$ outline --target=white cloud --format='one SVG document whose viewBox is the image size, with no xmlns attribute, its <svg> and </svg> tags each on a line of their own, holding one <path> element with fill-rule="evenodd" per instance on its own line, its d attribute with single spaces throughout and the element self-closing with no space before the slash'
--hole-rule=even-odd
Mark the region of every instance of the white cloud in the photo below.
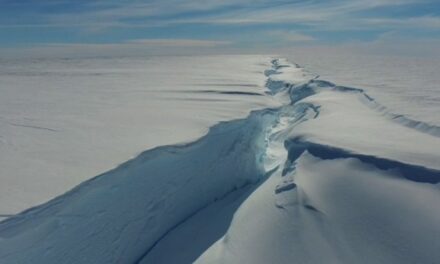
<svg viewBox="0 0 440 264">
<path fill-rule="evenodd" d="M 80 12 L 72 12 L 53 14 L 37 14 L 43 16 L 39 24 L 0 24 L 0 28 L 13 27 L 33 28 L 44 27 L 74 28 L 88 40 L 99 34 L 112 34 L 115 28 L 123 38 L 123 30 L 141 32 L 143 36 L 149 36 L 149 31 L 154 27 L 170 26 L 169 37 L 176 29 L 171 26 L 188 26 L 184 31 L 198 30 L 193 24 L 203 25 L 205 30 L 210 27 L 223 29 L 216 32 L 220 38 L 233 39 L 243 51 L 253 48 L 280 47 L 287 44 L 296 44 L 318 45 L 331 34 L 320 38 L 317 31 L 335 32 L 350 31 L 402 31 L 406 29 L 421 30 L 440 30 L 440 17 L 431 15 L 408 18 L 398 18 L 384 15 L 381 17 L 370 12 L 368 16 L 364 12 L 383 7 L 392 7 L 436 1 L 437 0 L 336 0 L 322 1 L 250 0 L 162 0 L 134 1 L 104 0 L 87 2 L 79 1 L 83 5 Z M 100 53 L 104 49 L 115 53 L 119 49 L 125 51 L 145 53 L 155 51 L 172 50 L 178 52 L 199 48 L 203 50 L 218 48 L 234 48 L 234 43 L 222 40 L 186 39 L 182 39 L 138 39 L 116 44 L 62 44 L 42 45 L 35 47 L 44 51 L 50 47 L 59 51 L 80 50 L 86 52 L 95 49 Z M 274 30 L 266 32 L 267 27 L 279 28 L 279 24 L 302 31 Z M 242 24 L 247 24 L 243 31 L 236 33 Z M 279 42 L 266 41 L 267 37 L 276 38 Z M 347 38 L 340 41 L 347 44 Z"/>
<path fill-rule="evenodd" d="M 275 31 L 271 31 L 267 32 L 268 35 L 274 38 L 275 38 L 275 42 L 277 40 L 284 42 L 294 43 L 303 42 L 308 42 L 313 41 L 316 39 L 314 37 L 301 33 L 293 31 L 292 31 L 273 30 Z"/>
<path fill-rule="evenodd" d="M 223 1 L 213 0 L 153 0 L 146 3 L 141 1 L 110 1 L 83 3 L 83 11 L 73 13 L 41 14 L 41 25 L 45 27 L 51 26 L 64 27 L 70 27 L 74 26 L 86 28 L 94 27 L 101 29 L 116 27 L 153 27 L 174 24 L 201 23 L 222 24 L 264 23 L 295 23 L 319 27 L 324 26 L 335 27 L 344 25 L 348 21 L 354 26 L 358 24 L 351 14 L 382 7 L 408 5 L 408 4 L 429 2 L 434 0 L 373 0 L 369 1 L 361 0 L 306 1 L 298 1 L 288 2 L 281 0 L 227 0 Z M 175 17 L 175 15 L 183 14 L 187 12 L 197 13 L 193 16 Z"/>
<path fill-rule="evenodd" d="M 430 2 L 427 0 L 374 0 L 370 1 L 358 0 L 338 0 L 336 1 L 327 1 L 319 2 L 313 1 L 291 2 L 269 5 L 263 8 L 258 8 L 258 6 L 252 6 L 245 8 L 240 8 L 223 13 L 200 17 L 180 19 L 172 19 L 162 22 L 166 24 L 202 23 L 219 24 L 261 24 L 284 23 L 292 23 L 313 26 L 319 29 L 330 27 L 336 28 L 341 26 L 344 30 L 347 26 L 346 21 L 350 23 L 349 27 L 354 28 L 358 25 L 359 13 L 355 18 L 352 14 L 370 10 L 375 8 L 406 5 L 416 3 Z"/>
<path fill-rule="evenodd" d="M 319 43 L 315 45 L 306 45 L 291 47 L 285 47 L 281 49 L 278 49 L 278 52 L 288 54 L 300 53 L 309 54 L 317 53 L 330 54 L 359 54 L 385 56 L 401 56 L 419 58 L 440 58 L 440 39 L 432 38 L 414 38 L 395 31 L 391 31 L 380 35 L 377 39 L 370 41 L 354 41 L 336 44 L 325 44 Z"/>
<path fill-rule="evenodd" d="M 440 16 L 420 16 L 421 17 L 398 18 L 400 19 L 392 18 L 375 18 L 365 19 L 361 21 L 368 25 L 372 26 L 387 27 L 391 27 L 396 29 L 399 28 L 415 28 L 436 29 L 440 29 Z"/>
<path fill-rule="evenodd" d="M 227 45 L 232 43 L 229 41 L 208 40 L 192 39 L 136 39 L 134 40 L 130 40 L 125 43 L 129 44 L 142 45 L 148 46 L 167 47 L 213 47 Z"/>
</svg>

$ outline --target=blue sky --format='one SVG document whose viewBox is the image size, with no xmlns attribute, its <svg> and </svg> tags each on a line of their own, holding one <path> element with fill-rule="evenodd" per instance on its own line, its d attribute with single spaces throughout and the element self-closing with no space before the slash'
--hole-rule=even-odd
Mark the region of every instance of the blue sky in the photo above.
<svg viewBox="0 0 440 264">
<path fill-rule="evenodd" d="M 334 45 L 376 45 L 380 43 L 394 44 L 419 42 L 437 45 L 440 41 L 440 0 L 336 0 L 324 1 L 314 0 L 308 1 L 290 0 L 186 0 L 118 0 L 0 0 L 0 49 L 59 48 L 115 49 L 119 48 L 140 49 L 148 47 L 154 50 L 183 48 L 239 50 L 274 49 L 293 46 Z"/>
</svg>

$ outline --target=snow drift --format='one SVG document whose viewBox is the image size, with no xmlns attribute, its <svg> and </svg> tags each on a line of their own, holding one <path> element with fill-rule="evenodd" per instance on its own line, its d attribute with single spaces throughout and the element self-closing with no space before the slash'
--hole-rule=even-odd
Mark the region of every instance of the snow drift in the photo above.
<svg viewBox="0 0 440 264">
<path fill-rule="evenodd" d="M 254 111 L 247 118 L 220 123 L 212 127 L 207 135 L 190 144 L 160 147 L 145 152 L 115 169 L 87 181 L 68 192 L 44 204 L 18 214 L 0 223 L 0 262 L 9 263 L 279 263 L 437 263 L 440 259 L 440 196 L 438 186 L 440 179 L 440 143 L 437 126 L 394 116 L 361 89 L 339 86 L 312 76 L 297 65 L 275 58 L 267 71 L 266 96 L 273 97 L 281 106 Z"/>
</svg>

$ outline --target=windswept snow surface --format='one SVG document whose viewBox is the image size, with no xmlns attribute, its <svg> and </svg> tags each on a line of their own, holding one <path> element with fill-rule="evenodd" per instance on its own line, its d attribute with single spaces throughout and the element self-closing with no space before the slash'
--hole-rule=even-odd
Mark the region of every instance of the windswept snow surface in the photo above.
<svg viewBox="0 0 440 264">
<path fill-rule="evenodd" d="M 265 56 L 227 56 L 173 57 L 161 57 L 139 58 L 32 60 L 0 60 L 0 215 L 10 215 L 46 201 L 65 192 L 76 185 L 137 155 L 144 150 L 159 146 L 193 141 L 207 133 L 209 127 L 219 122 L 244 117 L 252 110 L 278 105 L 270 96 L 264 96 L 265 77 L 263 73 L 269 64 Z"/>
<path fill-rule="evenodd" d="M 231 85 L 216 85 L 227 90 L 213 92 L 203 75 L 203 87 L 196 92 L 187 90 L 175 99 L 200 93 L 211 98 L 249 96 L 249 106 L 261 106 L 246 117 L 218 123 L 210 128 L 207 134 L 192 143 L 161 147 L 146 151 L 116 168 L 84 182 L 63 195 L 0 222 L 0 263 L 280 263 L 440 263 L 440 164 L 440 134 L 436 124 L 417 120 L 390 109 L 361 89 L 337 85 L 317 78 L 287 60 L 261 57 L 232 57 L 217 60 L 228 61 L 243 84 L 258 82 L 261 86 L 243 85 L 241 90 L 229 89 Z M 240 111 L 231 108 L 231 116 L 227 115 L 224 120 Z M 243 73 L 238 72 L 234 62 L 241 67 Z M 239 108 L 243 113 L 252 108 Z M 241 75 L 248 70 L 252 72 L 247 76 Z M 212 71 L 212 78 L 218 74 Z"/>
<path fill-rule="evenodd" d="M 341 85 L 366 89 L 369 95 L 377 100 L 391 111 L 404 115 L 409 118 L 440 126 L 440 90 L 439 86 L 440 80 L 440 56 L 401 56 L 386 54 L 376 54 L 348 51 L 344 49 L 334 49 L 304 48 L 297 51 L 287 52 L 288 58 L 310 71 L 320 75 L 321 79 L 331 81 Z"/>
<path fill-rule="evenodd" d="M 440 197 L 438 185 L 440 178 L 440 141 L 437 137 L 400 123 L 371 106 L 363 91 L 336 86 L 329 82 L 314 80 L 303 83 L 285 80 L 294 105 L 282 107 L 280 118 L 281 130 L 273 135 L 272 144 L 283 144 L 287 153 L 283 155 L 278 154 L 271 158 L 279 161 L 279 169 L 241 205 L 235 214 L 228 232 L 198 259 L 198 263 L 438 263 L 440 259 Z M 304 106 L 308 107 L 310 114 L 292 121 L 292 113 L 304 112 Z M 291 65 L 281 63 L 278 72 Z"/>
</svg>

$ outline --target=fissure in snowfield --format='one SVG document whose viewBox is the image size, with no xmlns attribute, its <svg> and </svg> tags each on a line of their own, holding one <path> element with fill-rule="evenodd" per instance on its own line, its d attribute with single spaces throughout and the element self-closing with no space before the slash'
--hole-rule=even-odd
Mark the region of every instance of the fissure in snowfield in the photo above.
<svg viewBox="0 0 440 264">
<path fill-rule="evenodd" d="M 296 127 L 321 118 L 321 106 L 302 100 L 324 91 L 365 94 L 362 90 L 343 88 L 329 82 L 306 77 L 297 65 L 286 64 L 275 58 L 271 68 L 266 71 L 268 94 L 279 98 L 284 103 L 278 108 L 253 111 L 247 118 L 220 123 L 212 127 L 207 135 L 192 143 L 176 146 L 164 146 L 147 151 L 114 169 L 81 184 L 70 191 L 44 204 L 27 210 L 0 223 L 0 263 L 153 263 L 191 263 L 198 260 L 203 263 L 212 248 L 235 240 L 231 229 L 235 220 L 240 223 L 240 216 L 235 215 L 243 205 L 244 211 L 253 209 L 245 206 L 247 201 L 267 188 L 271 191 L 263 195 L 273 208 L 292 216 L 314 235 L 314 242 L 327 249 L 324 255 L 333 260 L 352 260 L 350 253 L 333 240 L 336 236 L 332 228 L 323 230 L 321 223 L 329 224 L 325 220 L 325 210 L 311 200 L 305 190 L 297 181 L 297 168 L 299 157 L 306 156 L 324 160 L 353 158 L 382 170 L 394 169 L 410 181 L 434 183 L 439 182 L 440 174 L 437 170 L 371 155 L 357 154 L 347 150 L 313 142 L 300 136 L 294 136 Z M 288 67 L 298 70 L 298 82 L 294 83 L 276 79 Z M 306 250 L 288 250 L 287 257 L 304 256 L 313 260 L 313 253 Z M 302 247 L 306 247 L 309 238 L 303 233 L 294 237 Z M 429 128 L 427 132 L 433 135 L 437 128 Z M 285 249 L 281 246 L 273 251 L 280 251 Z M 293 260 L 286 257 L 286 262 Z"/>
</svg>

